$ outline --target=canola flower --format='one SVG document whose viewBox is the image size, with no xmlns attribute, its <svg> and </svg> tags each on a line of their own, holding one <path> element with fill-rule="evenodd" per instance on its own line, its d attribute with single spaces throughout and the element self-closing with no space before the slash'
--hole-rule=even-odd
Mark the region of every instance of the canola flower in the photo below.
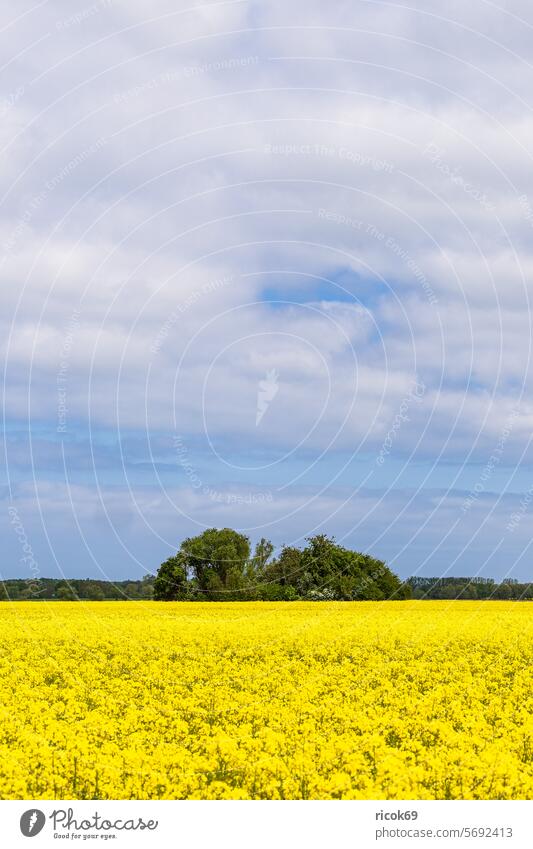
<svg viewBox="0 0 533 849">
<path fill-rule="evenodd" d="M 532 711 L 533 607 L 525 602 L 282 603 L 22 602 L 0 603 L 0 799 L 524 799 L 533 797 L 533 726 Z"/>
</svg>

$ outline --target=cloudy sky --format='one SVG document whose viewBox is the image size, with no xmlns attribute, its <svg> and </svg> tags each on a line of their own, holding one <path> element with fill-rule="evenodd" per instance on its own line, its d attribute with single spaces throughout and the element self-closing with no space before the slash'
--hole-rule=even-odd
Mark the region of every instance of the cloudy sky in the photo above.
<svg viewBox="0 0 533 849">
<path fill-rule="evenodd" d="M 207 527 L 228 525 L 281 546 L 319 531 L 387 560 L 402 576 L 418 573 L 533 578 L 533 419 L 530 300 L 533 268 L 533 10 L 526 0 L 463 3 L 297 0 L 232 0 L 228 2 L 109 0 L 23 0 L 1 11 L 0 311 L 3 370 L 2 576 L 140 577 L 176 550 L 180 540 Z"/>
</svg>

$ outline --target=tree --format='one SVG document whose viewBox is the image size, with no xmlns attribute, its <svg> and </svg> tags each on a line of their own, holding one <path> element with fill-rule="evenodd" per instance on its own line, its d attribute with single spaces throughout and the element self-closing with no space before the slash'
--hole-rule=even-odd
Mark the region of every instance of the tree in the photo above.
<svg viewBox="0 0 533 849">
<path fill-rule="evenodd" d="M 226 528 L 222 529 L 211 528 L 197 536 L 184 540 L 177 555 L 162 565 L 159 570 L 154 585 L 154 599 L 174 599 L 186 597 L 188 581 L 191 588 L 195 586 L 198 593 L 204 598 L 213 600 L 243 597 L 246 586 L 245 568 L 250 562 L 250 543 L 247 537 L 231 529 Z"/>
<path fill-rule="evenodd" d="M 101 601 L 105 599 L 105 594 L 101 587 L 96 582 L 90 581 L 92 582 L 87 582 L 86 589 L 86 599 L 96 601 Z"/>
<path fill-rule="evenodd" d="M 255 575 L 261 575 L 264 571 L 274 551 L 274 547 L 272 543 L 264 538 L 262 538 L 256 545 L 253 557 L 251 563 L 252 568 Z"/>
<path fill-rule="evenodd" d="M 260 599 L 273 601 L 284 600 L 292 600 L 298 598 L 298 593 L 296 585 L 301 576 L 302 566 L 302 553 L 300 549 L 290 546 L 284 546 L 278 558 L 268 562 L 264 566 L 257 574 L 257 595 Z"/>
<path fill-rule="evenodd" d="M 300 549 L 292 546 L 284 546 L 279 557 L 267 565 L 263 572 L 263 579 L 268 582 L 272 583 L 276 583 L 281 586 L 296 585 L 297 580 L 301 577 L 302 567 L 302 553 Z"/>
<path fill-rule="evenodd" d="M 177 554 L 161 565 L 154 583 L 154 598 L 160 600 L 195 598 L 212 600 L 253 599 L 276 601 L 301 599 L 318 600 L 374 600 L 411 597 L 411 586 L 402 583 L 385 563 L 366 554 L 346 549 L 328 536 L 321 534 L 308 538 L 303 549 L 285 545 L 277 558 L 272 558 L 274 548 L 271 542 L 263 538 L 257 544 L 251 557 L 249 538 L 229 528 L 219 529 L 211 528 L 199 535 L 184 540 Z"/>
<path fill-rule="evenodd" d="M 176 600 L 185 598 L 187 594 L 187 572 L 185 558 L 178 553 L 178 554 L 164 562 L 159 569 L 156 577 L 153 583 L 153 597 L 157 600 Z"/>
<path fill-rule="evenodd" d="M 61 584 L 56 587 L 56 597 L 61 600 L 68 601 L 75 600 L 77 597 L 72 588 L 67 584 Z"/>
<path fill-rule="evenodd" d="M 154 577 L 148 574 L 143 577 L 140 588 L 140 597 L 143 599 L 152 599 L 154 596 Z"/>
<path fill-rule="evenodd" d="M 499 600 L 507 600 L 513 597 L 513 590 L 511 584 L 504 581 L 496 587 L 494 597 Z"/>
<path fill-rule="evenodd" d="M 282 550 L 280 557 L 269 566 L 265 574 L 278 586 L 292 586 L 299 597 L 317 600 L 374 600 L 409 597 L 410 592 L 383 562 L 365 554 L 349 550 L 337 544 L 333 538 L 320 534 L 307 539 L 307 545 L 301 550 L 288 546 Z"/>
</svg>

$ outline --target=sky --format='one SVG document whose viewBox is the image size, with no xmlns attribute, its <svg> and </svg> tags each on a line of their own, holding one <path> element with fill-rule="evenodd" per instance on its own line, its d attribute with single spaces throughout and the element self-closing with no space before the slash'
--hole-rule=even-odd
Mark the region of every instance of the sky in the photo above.
<svg viewBox="0 0 533 849">
<path fill-rule="evenodd" d="M 399 575 L 476 575 L 533 580 L 533 491 L 531 325 L 533 254 L 533 8 L 523 0 L 466 3 L 294 0 L 212 2 L 115 0 L 21 0 L 0 12 L 0 273 L 2 372 L 1 577 L 92 577 L 116 580 L 153 574 L 184 538 L 210 527 L 234 527 L 255 541 L 267 536 L 278 548 L 319 532 L 385 560 Z"/>
</svg>

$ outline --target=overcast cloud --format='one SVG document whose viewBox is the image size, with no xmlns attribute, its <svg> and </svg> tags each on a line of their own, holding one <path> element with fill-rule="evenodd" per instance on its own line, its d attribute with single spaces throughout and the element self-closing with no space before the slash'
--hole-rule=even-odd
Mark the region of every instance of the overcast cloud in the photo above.
<svg viewBox="0 0 533 849">
<path fill-rule="evenodd" d="M 531 578 L 528 550 L 533 524 L 527 493 L 533 482 L 531 436 L 533 423 L 530 296 L 533 267 L 533 13 L 529 3 L 345 2 L 169 2 L 56 0 L 7 8 L 0 14 L 1 81 L 0 104 L 0 316 L 3 363 L 3 578 L 27 574 L 9 510 L 16 509 L 36 552 L 41 575 L 135 577 L 154 570 L 186 534 L 227 524 L 281 544 L 299 541 L 318 529 L 388 560 L 401 574 L 450 572 Z M 509 529 L 510 515 L 519 510 L 520 524 Z"/>
</svg>

